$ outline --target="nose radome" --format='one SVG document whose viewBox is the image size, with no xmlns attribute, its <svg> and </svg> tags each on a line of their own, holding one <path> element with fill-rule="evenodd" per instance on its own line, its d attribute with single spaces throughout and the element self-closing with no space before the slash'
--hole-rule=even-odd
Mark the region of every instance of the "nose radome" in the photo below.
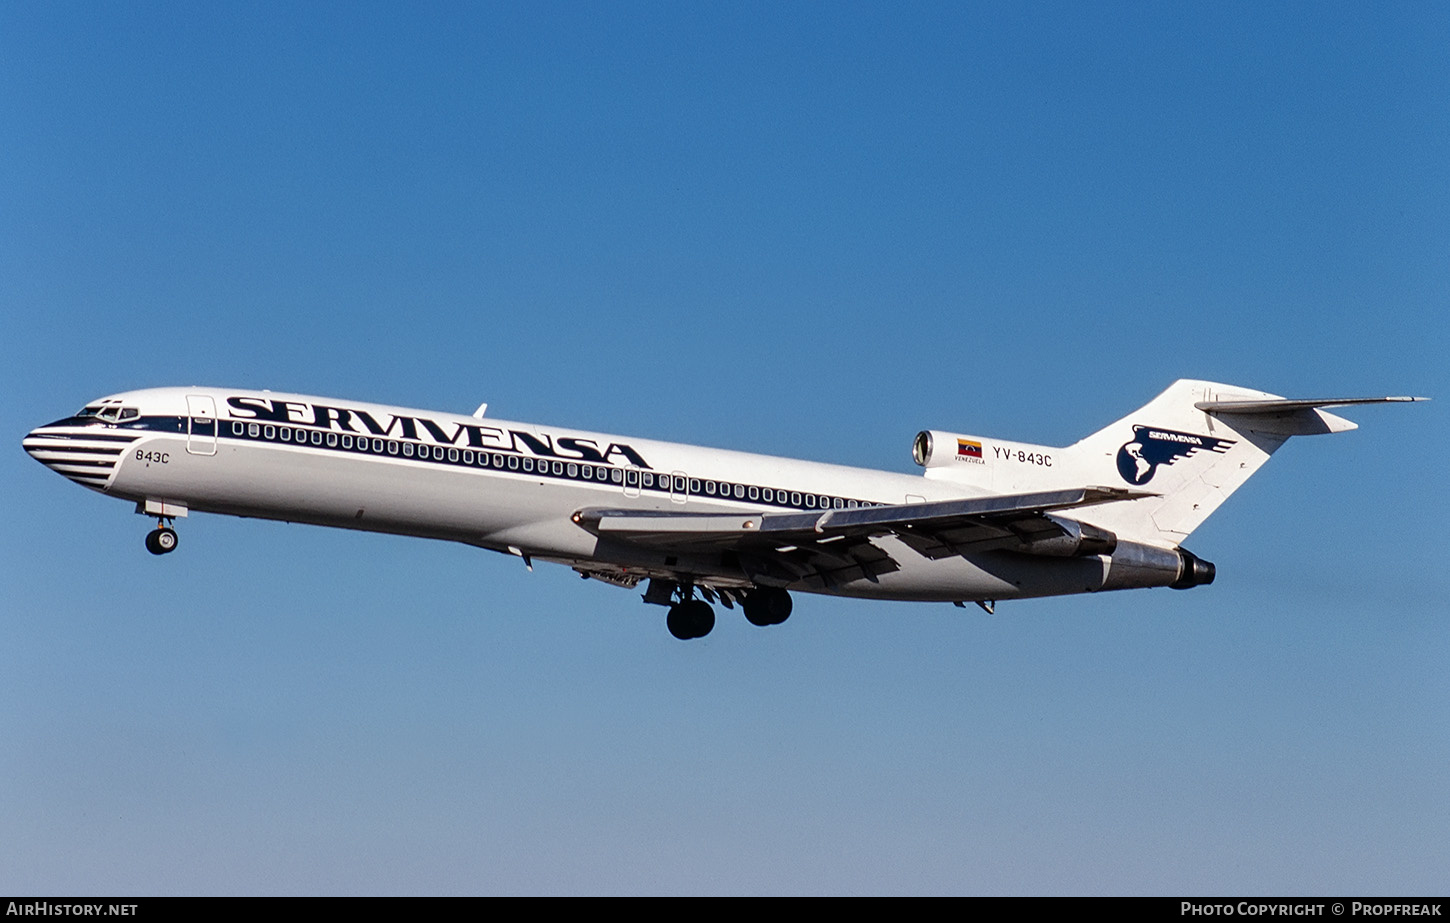
<svg viewBox="0 0 1450 923">
<path fill-rule="evenodd" d="M 48 443 L 43 437 L 45 427 L 39 427 L 27 433 L 22 442 L 24 450 L 38 461 L 44 461 L 40 454 Z"/>
<path fill-rule="evenodd" d="M 29 455 L 40 463 L 75 482 L 96 489 L 104 489 L 124 452 L 139 435 L 123 434 L 112 431 L 97 431 L 96 427 L 67 425 L 66 420 L 31 430 L 23 439 L 22 446 Z"/>
</svg>

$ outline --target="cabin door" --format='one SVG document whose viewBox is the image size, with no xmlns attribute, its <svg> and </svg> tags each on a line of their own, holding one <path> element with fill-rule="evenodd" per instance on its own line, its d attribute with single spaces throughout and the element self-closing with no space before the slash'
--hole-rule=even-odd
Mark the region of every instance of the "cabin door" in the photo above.
<svg viewBox="0 0 1450 923">
<path fill-rule="evenodd" d="M 187 423 L 187 452 L 194 455 L 213 456 L 217 451 L 217 417 L 214 399 L 209 395 L 187 395 L 188 418 Z"/>
</svg>

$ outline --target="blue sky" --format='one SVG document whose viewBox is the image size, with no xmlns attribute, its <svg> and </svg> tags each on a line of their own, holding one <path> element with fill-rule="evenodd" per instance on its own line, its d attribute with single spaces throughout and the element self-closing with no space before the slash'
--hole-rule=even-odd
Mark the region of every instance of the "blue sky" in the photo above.
<svg viewBox="0 0 1450 923">
<path fill-rule="evenodd" d="M 1187 543 L 1220 569 L 1214 586 L 1002 604 L 994 618 L 949 607 L 800 598 L 790 623 L 764 632 L 725 612 L 709 639 L 682 645 L 634 594 L 463 546 L 198 515 L 183 521 L 181 551 L 159 560 L 141 548 L 147 521 L 42 469 L 19 449 L 23 432 L 113 390 L 188 383 L 272 388 L 490 415 L 907 471 L 914 432 L 930 427 L 1061 446 L 1116 419 L 1179 377 L 1211 378 L 1293 396 L 1411 393 L 1446 399 L 1450 288 L 1450 15 L 1441 4 L 918 4 L 7 4 L 0 8 L 0 415 L 9 525 L 0 541 L 0 891 L 16 893 L 1443 893 L 1450 751 L 1443 410 L 1440 404 L 1350 410 L 1359 432 L 1293 441 Z"/>
</svg>

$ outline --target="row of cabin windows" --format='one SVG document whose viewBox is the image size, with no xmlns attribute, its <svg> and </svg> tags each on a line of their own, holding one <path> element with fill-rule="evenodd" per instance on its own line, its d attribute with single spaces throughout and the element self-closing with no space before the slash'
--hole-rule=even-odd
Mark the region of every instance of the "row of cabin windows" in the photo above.
<svg viewBox="0 0 1450 923">
<path fill-rule="evenodd" d="M 677 494 L 693 494 L 754 501 L 810 509 L 853 509 L 866 505 L 855 500 L 734 483 L 654 473 L 646 470 L 561 461 L 438 446 L 317 430 L 232 421 L 233 435 L 328 447 L 370 453 L 461 463 L 465 465 L 558 476 L 647 489 L 657 488 Z"/>
</svg>

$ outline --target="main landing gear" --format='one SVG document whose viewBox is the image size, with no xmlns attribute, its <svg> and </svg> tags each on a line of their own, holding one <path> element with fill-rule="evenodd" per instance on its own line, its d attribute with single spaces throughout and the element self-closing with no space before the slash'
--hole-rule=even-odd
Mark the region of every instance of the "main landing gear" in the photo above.
<svg viewBox="0 0 1450 923">
<path fill-rule="evenodd" d="M 689 599 L 671 606 L 667 618 L 667 627 L 674 637 L 681 640 L 689 640 L 706 636 L 713 628 L 716 621 L 713 608 L 703 600 Z"/>
<path fill-rule="evenodd" d="M 742 603 L 746 618 L 754 625 L 762 627 L 781 624 L 789 617 L 793 608 L 793 603 L 787 590 L 769 587 L 759 587 L 747 593 Z"/>
<path fill-rule="evenodd" d="M 644 600 L 670 606 L 666 622 L 669 631 L 676 639 L 689 640 L 704 637 L 713 629 L 716 621 L 714 611 L 709 602 L 694 597 L 695 587 L 688 585 L 663 584 L 652 580 Z M 757 626 L 779 625 L 791 615 L 793 605 L 789 593 L 783 589 L 768 587 L 757 587 L 747 592 L 714 590 L 702 587 L 700 591 L 712 600 L 717 594 L 727 607 L 732 607 L 731 600 L 739 601 L 748 621 Z M 680 601 L 670 603 L 677 594 Z"/>
<path fill-rule="evenodd" d="M 163 555 L 175 550 L 179 540 L 176 532 L 162 522 L 158 522 L 158 527 L 146 535 L 145 544 L 148 551 L 155 555 Z"/>
</svg>

